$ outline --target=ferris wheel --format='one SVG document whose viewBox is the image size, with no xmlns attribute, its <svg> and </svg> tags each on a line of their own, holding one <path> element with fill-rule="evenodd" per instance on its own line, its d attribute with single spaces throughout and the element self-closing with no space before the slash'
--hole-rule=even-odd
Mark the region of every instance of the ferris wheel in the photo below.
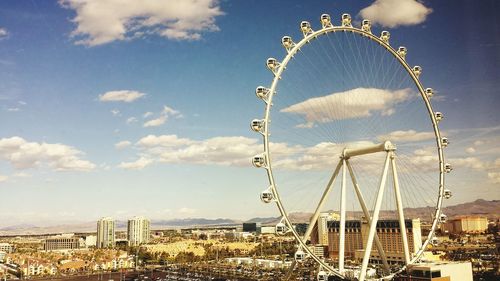
<svg viewBox="0 0 500 281">
<path fill-rule="evenodd" d="M 255 93 L 265 104 L 264 118 L 251 120 L 251 129 L 263 136 L 264 151 L 252 158 L 253 166 L 266 169 L 269 185 L 259 196 L 264 203 L 276 203 L 282 218 L 275 228 L 278 235 L 293 235 L 298 243 L 294 262 L 299 264 L 308 259 L 317 262 L 317 280 L 326 280 L 328 276 L 336 276 L 342 279 L 390 279 L 410 265 L 418 262 L 429 243 L 435 241 L 434 233 L 439 224 L 446 221 L 446 216 L 441 211 L 442 201 L 451 197 L 451 191 L 445 188 L 445 174 L 452 170 L 451 165 L 445 162 L 443 150 L 450 142 L 440 131 L 438 124 L 443 118 L 443 114 L 432 109 L 431 98 L 438 103 L 442 101 L 431 88 L 424 88 L 420 79 L 422 68 L 408 64 L 406 47 L 393 48 L 390 44 L 393 40 L 388 31 L 382 31 L 380 36 L 373 34 L 370 20 L 362 20 L 360 28 L 354 27 L 350 14 L 342 14 L 339 26 L 334 25 L 329 15 L 323 14 L 320 18 L 321 27 L 315 31 L 307 20 L 299 23 L 303 38 L 296 43 L 290 36 L 284 36 L 281 42 L 287 54 L 281 61 L 274 58 L 267 59 L 266 66 L 274 74 L 270 87 L 258 86 Z M 427 235 L 421 236 L 422 225 L 427 225 Z M 302 231 L 296 226 L 305 221 Z"/>
</svg>

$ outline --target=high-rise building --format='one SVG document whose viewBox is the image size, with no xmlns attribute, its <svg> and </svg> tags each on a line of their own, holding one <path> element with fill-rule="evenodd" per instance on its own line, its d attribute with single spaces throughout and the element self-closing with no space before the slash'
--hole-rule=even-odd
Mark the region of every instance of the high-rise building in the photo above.
<svg viewBox="0 0 500 281">
<path fill-rule="evenodd" d="M 150 220 L 143 217 L 134 217 L 128 221 L 127 234 L 128 242 L 130 246 L 137 246 L 144 243 L 148 243 L 150 236 Z"/>
<path fill-rule="evenodd" d="M 399 220 L 379 220 L 377 223 L 376 232 L 378 236 L 388 260 L 391 263 L 404 262 L 403 240 L 400 231 Z M 362 259 L 368 238 L 369 227 L 366 221 L 362 220 L 347 220 L 345 232 L 345 256 L 355 259 Z M 408 240 L 408 245 L 410 253 L 416 253 L 422 244 L 420 221 L 418 218 L 411 220 L 405 220 L 406 235 Z M 329 244 L 328 248 L 330 257 L 338 256 L 340 235 L 339 229 L 340 221 L 328 221 L 328 231 Z M 376 260 L 380 259 L 377 249 L 373 246 L 370 259 Z"/>
<path fill-rule="evenodd" d="M 115 246 L 115 222 L 112 218 L 108 217 L 104 217 L 106 218 L 101 218 L 97 223 L 97 248 L 111 248 Z"/>
<path fill-rule="evenodd" d="M 337 213 L 320 213 L 319 218 L 318 216 L 317 229 L 318 239 L 317 244 L 320 245 L 324 246 L 328 246 L 328 222 L 331 221 L 337 221 L 341 218 L 340 217 Z"/>
</svg>

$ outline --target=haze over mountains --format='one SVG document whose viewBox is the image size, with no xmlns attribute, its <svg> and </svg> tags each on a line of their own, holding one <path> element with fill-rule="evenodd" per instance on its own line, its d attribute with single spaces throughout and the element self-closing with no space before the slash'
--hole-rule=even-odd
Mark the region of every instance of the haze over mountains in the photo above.
<svg viewBox="0 0 500 281">
<path fill-rule="evenodd" d="M 91 222 L 77 223 L 72 224 L 68 223 L 54 226 L 47 226 L 28 224 L 19 224 L 0 228 L 0 235 L 28 235 L 82 232 L 94 232 L 96 228 L 96 221 Z M 500 218 L 500 200 L 487 200 L 480 199 L 471 202 L 450 206 L 443 208 L 443 212 L 449 217 L 468 215 L 479 215 L 486 216 L 490 219 L 496 219 Z M 218 218 L 219 219 L 191 218 L 185 219 L 159 220 L 151 220 L 151 229 L 183 228 L 201 226 L 231 226 L 240 225 L 243 221 L 239 220 Z M 420 208 L 411 208 L 405 209 L 405 215 L 409 217 L 429 218 L 433 212 L 434 207 L 424 207 Z M 292 213 L 290 216 L 292 221 L 297 222 L 307 222 L 311 214 L 309 213 Z M 266 217 L 262 218 L 252 218 L 246 222 L 260 222 L 264 224 L 275 224 L 279 219 L 279 217 Z M 117 230 L 126 230 L 127 222 L 118 220 L 116 223 Z M 348 212 L 347 217 L 361 217 L 361 212 Z M 389 212 L 381 211 L 381 218 Z"/>
</svg>

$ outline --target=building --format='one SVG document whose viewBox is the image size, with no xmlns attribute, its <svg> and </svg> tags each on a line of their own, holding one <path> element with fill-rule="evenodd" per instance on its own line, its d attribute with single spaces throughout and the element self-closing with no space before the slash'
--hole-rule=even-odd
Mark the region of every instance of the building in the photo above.
<svg viewBox="0 0 500 281">
<path fill-rule="evenodd" d="M 89 235 L 85 237 L 85 247 L 88 248 L 92 247 L 96 247 L 97 243 L 97 236 L 93 235 Z"/>
<path fill-rule="evenodd" d="M 45 251 L 69 250 L 71 250 L 80 249 L 82 245 L 80 239 L 82 238 L 71 236 L 73 237 L 69 237 L 65 235 L 60 235 L 62 236 L 57 236 L 48 238 L 43 241 L 43 247 Z"/>
<path fill-rule="evenodd" d="M 486 231 L 488 228 L 488 221 L 486 217 L 476 216 L 464 216 L 451 219 L 441 225 L 441 231 L 454 234 L 467 233 L 480 233 Z"/>
<path fill-rule="evenodd" d="M 9 243 L 0 243 L 0 251 L 2 251 L 8 253 L 12 253 L 14 250 L 14 246 Z"/>
<path fill-rule="evenodd" d="M 275 232 L 275 227 L 273 226 L 262 226 L 261 229 L 261 234 L 274 234 Z"/>
<path fill-rule="evenodd" d="M 404 262 L 405 259 L 404 254 L 402 238 L 400 231 L 399 220 L 378 220 L 377 225 L 376 232 L 378 236 L 389 263 L 395 263 Z M 345 257 L 353 259 L 362 260 L 368 239 L 369 227 L 367 221 L 357 220 L 347 220 L 345 232 Z M 419 219 L 405 220 L 405 225 L 410 253 L 416 253 L 422 244 L 421 232 Z M 340 234 L 339 229 L 340 221 L 328 221 L 328 239 L 329 237 L 328 251 L 330 257 L 338 257 Z M 375 246 L 373 245 L 370 259 L 375 260 L 381 260 Z"/>
<path fill-rule="evenodd" d="M 104 217 L 106 218 L 101 218 L 97 223 L 97 245 L 96 243 L 97 248 L 111 248 L 115 246 L 115 222 L 112 218 L 108 217 Z"/>
<path fill-rule="evenodd" d="M 57 272 L 57 268 L 50 264 L 36 261 L 34 262 L 28 263 L 21 265 L 20 270 L 24 276 L 31 276 L 50 275 L 55 275 Z"/>
<path fill-rule="evenodd" d="M 319 245 L 328 246 L 328 222 L 331 221 L 336 221 L 340 220 L 340 216 L 338 214 L 334 213 L 320 213 L 317 223 L 317 233 L 318 237 L 317 244 Z"/>
<path fill-rule="evenodd" d="M 260 222 L 246 222 L 248 223 L 243 223 L 243 232 L 253 232 L 259 234 L 261 233 L 261 227 L 262 227 Z"/>
<path fill-rule="evenodd" d="M 425 263 L 409 265 L 408 268 L 408 274 L 404 276 L 394 279 L 397 281 L 466 281 L 473 281 L 472 266 L 470 262 L 438 262 L 434 263 Z"/>
<path fill-rule="evenodd" d="M 272 260 L 260 259 L 256 259 L 252 257 L 234 257 L 232 258 L 226 258 L 225 261 L 230 264 L 243 265 L 256 265 L 260 267 L 269 269 L 278 268 L 289 268 L 292 262 L 290 261 Z"/>
<path fill-rule="evenodd" d="M 318 257 L 323 259 L 323 258 L 327 257 L 328 253 L 328 248 L 327 246 L 319 245 L 314 245 L 309 247 L 310 249 L 313 253 L 315 255 Z"/>
<path fill-rule="evenodd" d="M 127 236 L 128 242 L 130 246 L 137 246 L 149 242 L 150 236 L 150 220 L 143 217 L 134 217 L 128 221 L 127 232 Z"/>
</svg>

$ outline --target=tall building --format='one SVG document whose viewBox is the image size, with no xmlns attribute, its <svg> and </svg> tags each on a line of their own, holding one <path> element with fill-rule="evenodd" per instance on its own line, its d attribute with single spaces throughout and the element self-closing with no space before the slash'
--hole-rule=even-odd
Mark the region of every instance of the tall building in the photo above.
<svg viewBox="0 0 500 281">
<path fill-rule="evenodd" d="M 134 217 L 128 221 L 127 234 L 128 242 L 130 246 L 137 246 L 144 243 L 148 243 L 150 236 L 150 220 L 143 217 Z"/>
<path fill-rule="evenodd" d="M 317 231 L 318 239 L 317 244 L 319 245 L 328 246 L 328 222 L 331 221 L 337 221 L 341 218 L 340 217 L 337 213 L 320 213 L 317 224 Z"/>
<path fill-rule="evenodd" d="M 104 217 L 106 218 L 101 218 L 97 223 L 97 245 L 96 243 L 97 248 L 111 248 L 115 246 L 115 222 L 112 218 L 108 217 Z"/>
<path fill-rule="evenodd" d="M 404 254 L 402 237 L 400 231 L 399 220 L 379 220 L 377 223 L 376 232 L 378 236 L 389 263 L 393 263 L 404 262 Z M 362 259 L 367 242 L 369 230 L 369 227 L 366 221 L 358 220 L 347 220 L 345 232 L 345 256 L 354 259 Z M 416 253 L 422 244 L 420 221 L 418 218 L 411 220 L 405 220 L 405 226 L 409 249 L 410 253 Z M 328 221 L 328 249 L 330 257 L 338 256 L 340 235 L 339 229 L 340 221 Z M 370 259 L 379 260 L 380 258 L 375 246 L 373 246 Z"/>
</svg>

